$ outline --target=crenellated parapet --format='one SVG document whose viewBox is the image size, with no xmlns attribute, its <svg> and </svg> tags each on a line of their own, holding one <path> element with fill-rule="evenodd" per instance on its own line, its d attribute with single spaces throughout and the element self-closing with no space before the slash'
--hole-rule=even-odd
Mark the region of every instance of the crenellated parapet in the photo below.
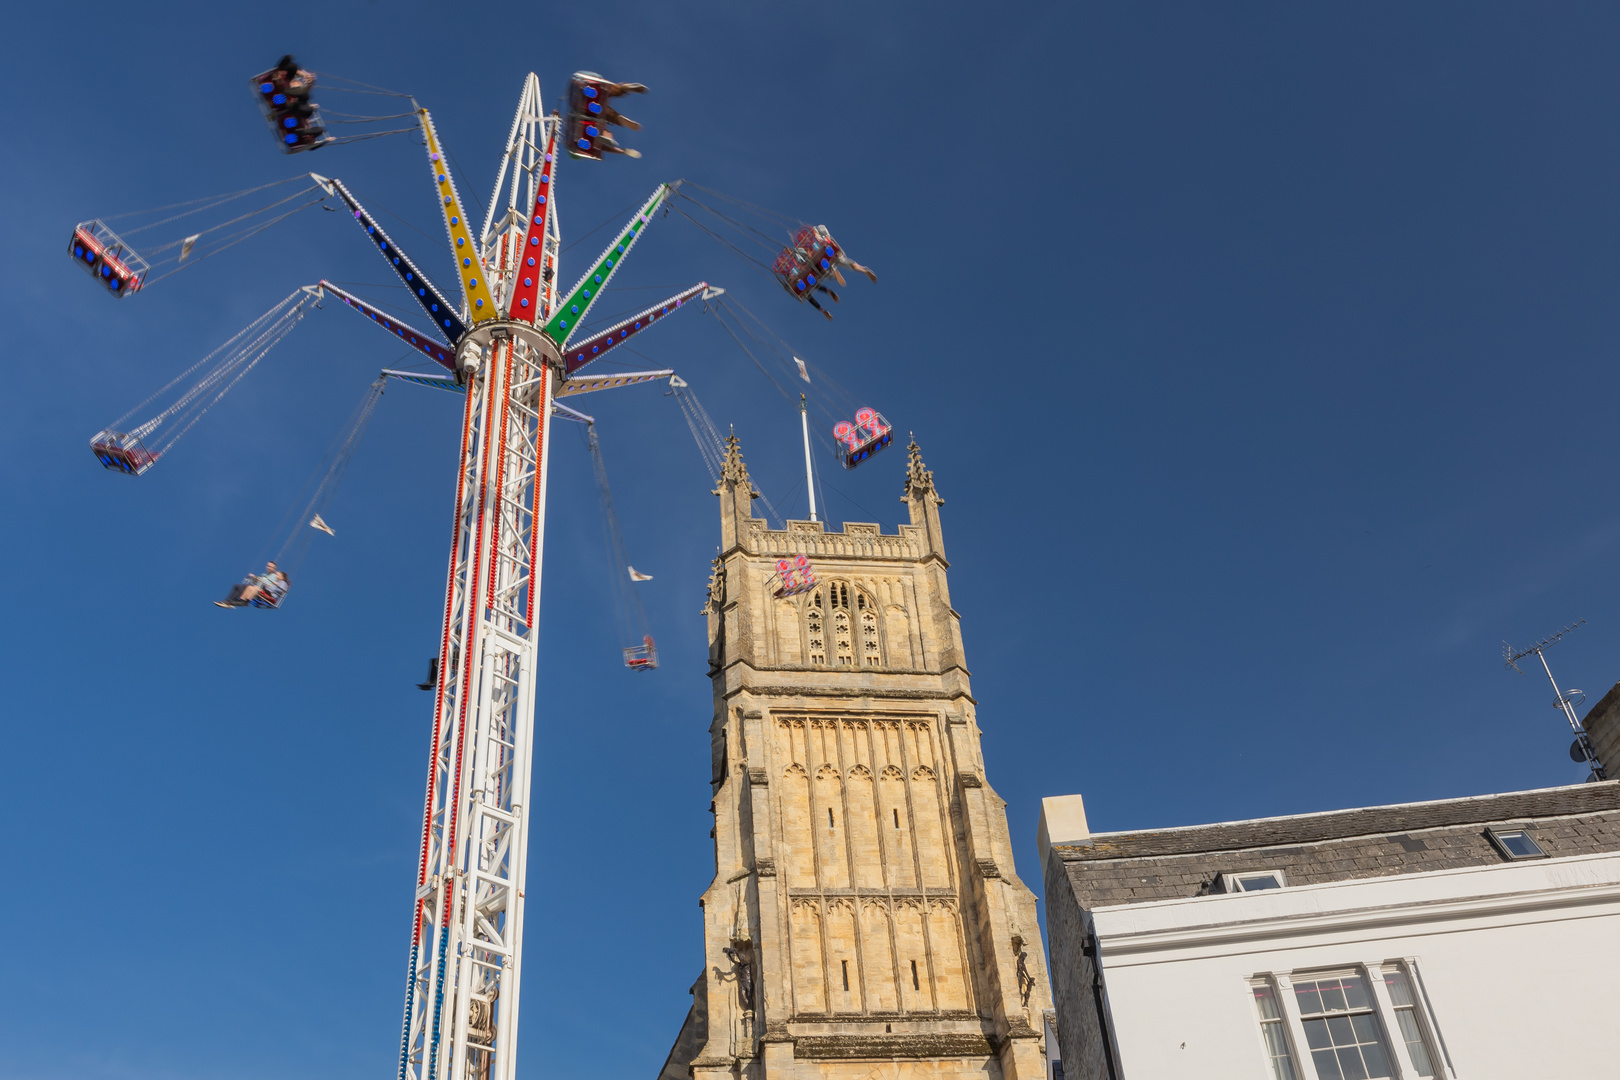
<svg viewBox="0 0 1620 1080">
<path fill-rule="evenodd" d="M 841 532 L 826 532 L 826 523 L 789 520 L 784 530 L 771 530 L 763 520 L 753 519 L 745 545 L 747 553 L 774 559 L 802 554 L 810 557 L 902 560 L 920 561 L 927 553 L 925 528 L 909 524 L 900 524 L 898 534 L 885 535 L 878 524 L 845 523 Z"/>
</svg>

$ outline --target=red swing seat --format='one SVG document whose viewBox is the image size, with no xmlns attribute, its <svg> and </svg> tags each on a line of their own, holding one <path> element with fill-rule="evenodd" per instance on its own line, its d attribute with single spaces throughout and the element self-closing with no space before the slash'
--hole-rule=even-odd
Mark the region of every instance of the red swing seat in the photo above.
<svg viewBox="0 0 1620 1080">
<path fill-rule="evenodd" d="M 652 636 L 645 636 L 643 640 L 643 645 L 623 649 L 625 665 L 633 671 L 640 671 L 657 669 L 657 654 Z"/>
<path fill-rule="evenodd" d="M 141 475 L 155 463 L 159 455 L 146 449 L 138 437 L 110 430 L 105 430 L 92 437 L 91 444 L 92 451 L 105 468 L 121 472 L 127 475 Z"/>
<path fill-rule="evenodd" d="M 98 219 L 75 225 L 68 248 L 69 254 L 83 268 L 94 277 L 114 296 L 122 296 L 140 291 L 150 270 L 148 264 L 125 244 L 114 232 Z"/>
</svg>

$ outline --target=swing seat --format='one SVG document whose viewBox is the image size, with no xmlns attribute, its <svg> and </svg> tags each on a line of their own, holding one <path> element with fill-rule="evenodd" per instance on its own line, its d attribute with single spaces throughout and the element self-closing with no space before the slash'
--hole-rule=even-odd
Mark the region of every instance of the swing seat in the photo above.
<svg viewBox="0 0 1620 1080">
<path fill-rule="evenodd" d="M 887 447 L 892 441 L 892 431 L 885 431 L 880 435 L 869 438 L 854 449 L 840 448 L 839 455 L 840 461 L 846 469 L 853 469 L 860 463 L 879 451 Z"/>
<path fill-rule="evenodd" d="M 568 119 L 568 136 L 566 144 L 566 150 L 570 157 L 576 159 L 602 161 L 605 152 L 597 146 L 597 139 L 602 135 L 600 123 L 591 117 L 572 113 Z"/>
<path fill-rule="evenodd" d="M 286 595 L 285 590 L 278 595 L 265 591 L 262 585 L 258 586 L 260 591 L 250 598 L 245 598 L 244 595 L 248 589 L 254 587 L 254 583 L 243 582 L 233 585 L 226 598 L 220 603 L 230 607 L 250 606 L 268 609 L 275 609 Z"/>
<path fill-rule="evenodd" d="M 854 423 L 841 422 L 833 428 L 839 461 L 847 471 L 853 469 L 860 463 L 890 445 L 893 439 L 893 429 L 882 415 L 869 407 L 864 407 L 857 411 Z"/>
<path fill-rule="evenodd" d="M 828 272 L 842 259 L 842 250 L 824 226 L 804 226 L 794 236 L 794 246 L 817 268 L 824 272 Z"/>
<path fill-rule="evenodd" d="M 252 81 L 262 111 L 283 152 L 289 154 L 316 149 L 329 141 L 318 107 L 307 92 L 295 93 L 290 91 L 286 72 L 277 67 L 255 77 Z M 313 90 L 313 77 L 309 89 Z"/>
<path fill-rule="evenodd" d="M 640 646 L 628 647 L 623 650 L 625 666 L 633 671 L 640 671 L 657 669 L 657 657 L 656 650 L 652 637 L 644 637 L 644 644 Z"/>
<path fill-rule="evenodd" d="M 809 253 L 797 248 L 785 248 L 778 255 L 773 264 L 773 272 L 784 289 L 801 301 L 821 283 L 820 268 L 812 261 Z"/>
<path fill-rule="evenodd" d="M 159 455 L 147 450 L 138 437 L 105 429 L 92 438 L 91 447 L 95 455 L 105 468 L 121 472 L 127 475 L 141 475 L 155 463 Z"/>
<path fill-rule="evenodd" d="M 69 245 L 69 254 L 78 264 L 94 277 L 113 295 L 121 296 L 140 291 L 150 267 L 140 256 L 128 248 L 121 239 L 98 219 L 75 226 Z"/>
<path fill-rule="evenodd" d="M 799 554 L 793 560 L 783 559 L 777 562 L 777 585 L 772 594 L 779 599 L 800 594 L 808 591 L 816 585 L 818 580 L 806 555 Z"/>
<path fill-rule="evenodd" d="M 842 251 L 825 226 L 804 226 L 795 234 L 792 245 L 779 252 L 772 266 L 773 273 L 787 291 L 802 300 L 831 274 L 842 257 Z"/>
</svg>

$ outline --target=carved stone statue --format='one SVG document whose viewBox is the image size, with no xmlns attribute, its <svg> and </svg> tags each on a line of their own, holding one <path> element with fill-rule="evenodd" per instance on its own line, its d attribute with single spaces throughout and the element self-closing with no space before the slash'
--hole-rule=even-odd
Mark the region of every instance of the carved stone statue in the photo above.
<svg viewBox="0 0 1620 1080">
<path fill-rule="evenodd" d="M 1027 953 L 1019 941 L 1016 974 L 1022 999 L 1021 1003 L 1023 1007 L 1028 1008 L 1030 996 L 1036 982 L 1029 972 L 1027 966 Z"/>
<path fill-rule="evenodd" d="M 741 1006 L 744 1012 L 751 1013 L 754 1009 L 754 978 L 752 965 L 750 959 L 737 949 L 728 946 L 722 950 L 733 963 L 738 983 L 738 993 Z"/>
</svg>

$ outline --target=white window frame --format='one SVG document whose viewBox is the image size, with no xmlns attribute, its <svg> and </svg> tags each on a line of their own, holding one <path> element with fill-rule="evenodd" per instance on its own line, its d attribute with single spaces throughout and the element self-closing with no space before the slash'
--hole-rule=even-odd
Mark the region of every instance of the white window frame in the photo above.
<svg viewBox="0 0 1620 1080">
<path fill-rule="evenodd" d="M 1550 857 L 1546 851 L 1527 827 L 1513 828 L 1487 827 L 1486 833 L 1493 844 L 1502 855 L 1510 861 L 1525 861 Z M 1519 854 L 1512 851 L 1507 845 L 1504 836 L 1515 834 L 1524 836 L 1536 850 L 1531 854 Z"/>
<path fill-rule="evenodd" d="M 1243 981 L 1243 990 L 1250 1000 L 1250 1010 L 1254 1017 L 1258 1063 L 1256 1076 L 1271 1080 L 1273 1075 L 1269 1052 L 1266 1046 L 1258 1008 L 1253 1003 L 1253 989 L 1267 982 L 1275 989 L 1294 1069 L 1301 1080 L 1319 1080 L 1309 1049 L 1294 989 L 1295 980 L 1305 981 L 1350 974 L 1359 975 L 1368 987 L 1387 1054 L 1394 1068 L 1396 1080 L 1421 1080 L 1402 1036 L 1392 999 L 1384 980 L 1384 971 L 1398 969 L 1406 975 L 1414 1001 L 1412 1009 L 1436 1069 L 1435 1080 L 1458 1080 L 1447 1046 L 1436 1021 L 1416 957 L 1359 960 L 1333 967 L 1257 973 Z"/>
<path fill-rule="evenodd" d="M 1244 885 L 1244 879 L 1263 876 L 1273 877 L 1278 883 L 1278 887 L 1287 888 L 1286 873 L 1280 869 L 1258 869 L 1256 870 L 1232 871 L 1220 873 L 1219 879 L 1222 891 L 1226 893 L 1237 893 L 1250 891 Z"/>
<path fill-rule="evenodd" d="M 1366 965 L 1352 964 L 1326 968 L 1316 968 L 1290 972 L 1290 992 L 1295 982 L 1348 977 L 1359 977 L 1367 987 L 1371 1001 L 1370 1013 L 1378 1027 L 1385 1054 L 1394 1065 L 1395 1075 L 1398 1080 L 1415 1080 L 1416 1074 L 1410 1062 L 1397 1057 L 1391 1036 L 1393 1015 L 1388 1006 L 1387 997 L 1380 997 L 1381 982 L 1375 987 Z M 1294 1023 L 1298 1025 L 1299 1045 L 1309 1072 L 1304 1075 L 1312 1080 L 1319 1080 L 1308 1038 L 1303 1027 L 1304 1018 L 1299 1011 L 1297 998 L 1291 991 L 1283 1007 L 1292 1015 Z"/>
<path fill-rule="evenodd" d="M 1307 1080 L 1301 1061 L 1300 1052 L 1302 1032 L 1296 1013 L 1292 1021 L 1283 1000 L 1285 994 L 1291 996 L 1291 987 L 1285 989 L 1276 976 L 1268 975 L 1259 975 L 1245 981 L 1250 993 L 1251 1005 L 1255 1018 L 1255 1029 L 1263 1072 L 1260 1074 L 1268 1080 L 1276 1080 L 1270 1049 L 1265 1039 L 1265 1025 L 1279 1022 L 1266 1019 L 1255 1002 L 1254 991 L 1261 987 L 1270 988 L 1275 996 L 1280 1017 L 1284 1043 L 1297 1080 Z"/>
<path fill-rule="evenodd" d="M 1410 1008 L 1417 1022 L 1427 1050 L 1437 1070 L 1434 1077 L 1454 1078 L 1456 1074 L 1449 1056 L 1449 1052 L 1434 1017 L 1426 989 L 1417 966 L 1417 958 L 1403 957 L 1385 961 L 1379 968 L 1379 990 L 1388 998 L 1387 988 L 1383 983 L 1383 974 L 1391 970 L 1399 970 L 1404 974 L 1410 988 L 1414 1003 Z M 1391 1017 L 1397 1009 L 1391 998 Z M 1391 1031 L 1399 1034 L 1398 1024 Z M 1402 1054 L 1406 1053 L 1403 1040 Z"/>
</svg>

